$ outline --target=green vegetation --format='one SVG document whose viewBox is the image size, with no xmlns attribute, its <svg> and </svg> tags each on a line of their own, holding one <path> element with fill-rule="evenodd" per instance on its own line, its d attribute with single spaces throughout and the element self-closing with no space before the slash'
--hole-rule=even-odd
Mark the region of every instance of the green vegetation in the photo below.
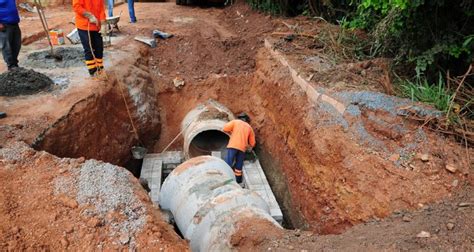
<svg viewBox="0 0 474 252">
<path fill-rule="evenodd" d="M 433 82 L 439 71 L 444 73 L 448 70 L 455 74 L 462 75 L 474 58 L 474 2 L 465 0 L 455 0 L 451 1 L 439 0 L 358 0 L 357 4 L 357 11 L 345 19 L 343 26 L 347 28 L 355 28 L 367 30 L 373 38 L 373 50 L 377 56 L 387 56 L 395 58 L 395 64 L 405 70 L 409 65 L 413 72 L 408 71 L 404 74 L 408 75 L 425 76 Z"/>
<path fill-rule="evenodd" d="M 445 82 L 442 76 L 440 74 L 437 83 L 433 84 L 429 83 L 426 78 L 418 78 L 414 81 L 404 80 L 400 80 L 400 91 L 402 95 L 413 100 L 414 101 L 418 101 L 433 105 L 434 107 L 443 112 L 447 112 L 450 106 L 451 101 L 453 96 L 450 91 L 445 88 Z"/>
</svg>

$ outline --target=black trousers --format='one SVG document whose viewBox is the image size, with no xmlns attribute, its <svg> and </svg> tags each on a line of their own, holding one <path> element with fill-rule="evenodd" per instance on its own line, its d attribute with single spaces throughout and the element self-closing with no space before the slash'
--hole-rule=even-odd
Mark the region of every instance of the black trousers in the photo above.
<svg viewBox="0 0 474 252">
<path fill-rule="evenodd" d="M 21 47 L 21 31 L 18 24 L 4 24 L 5 28 L 3 31 L 0 31 L 0 47 L 2 51 L 3 58 L 7 66 L 9 70 L 14 67 L 18 67 L 18 57 Z"/>
<path fill-rule="evenodd" d="M 90 31 L 78 29 L 78 33 L 84 50 L 86 65 L 88 69 L 90 74 L 92 75 L 99 69 L 103 68 L 103 40 L 101 34 L 97 31 Z M 89 33 L 90 35 L 90 42 L 89 39 Z"/>
</svg>

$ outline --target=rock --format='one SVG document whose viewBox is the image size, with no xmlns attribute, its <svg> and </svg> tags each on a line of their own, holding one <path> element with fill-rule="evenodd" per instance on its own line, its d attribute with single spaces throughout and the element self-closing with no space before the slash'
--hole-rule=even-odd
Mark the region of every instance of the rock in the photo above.
<svg viewBox="0 0 474 252">
<path fill-rule="evenodd" d="M 63 205 L 70 208 L 74 209 L 78 207 L 78 205 L 77 201 L 71 198 L 67 197 L 61 197 L 61 199 L 60 199 Z"/>
<path fill-rule="evenodd" d="M 295 236 L 298 237 L 301 235 L 300 231 L 301 230 L 297 229 L 295 231 Z"/>
<path fill-rule="evenodd" d="M 450 223 L 452 222 L 449 223 L 448 222 L 446 226 L 448 230 L 453 230 L 455 226 L 454 223 Z"/>
<path fill-rule="evenodd" d="M 421 231 L 416 237 L 421 238 L 430 238 L 431 236 L 431 234 L 430 233 L 425 231 Z"/>
<path fill-rule="evenodd" d="M 402 219 L 404 222 L 410 222 L 411 220 L 411 218 L 409 216 L 405 215 L 404 215 Z"/>
<path fill-rule="evenodd" d="M 130 239 L 129 235 L 125 233 L 122 233 L 119 238 L 120 243 L 123 245 L 128 244 Z"/>
<path fill-rule="evenodd" d="M 294 248 L 294 247 L 290 245 L 291 246 L 288 246 L 289 251 L 290 250 L 293 250 Z"/>
<path fill-rule="evenodd" d="M 392 154 L 389 158 L 390 161 L 395 162 L 399 160 L 400 156 L 399 154 Z"/>
<path fill-rule="evenodd" d="M 445 169 L 452 173 L 454 173 L 458 170 L 457 169 L 454 165 L 448 164 L 445 166 Z"/>
<path fill-rule="evenodd" d="M 15 234 L 19 233 L 20 229 L 16 226 L 11 229 L 11 230 L 13 234 Z"/>
<path fill-rule="evenodd" d="M 462 202 L 457 205 L 460 207 L 468 207 L 472 205 L 472 203 L 466 202 Z"/>
<path fill-rule="evenodd" d="M 452 187 L 457 187 L 459 184 L 459 180 L 455 179 L 452 183 Z"/>
<path fill-rule="evenodd" d="M 101 223 L 100 219 L 96 217 L 91 218 L 87 223 L 87 227 L 88 226 L 93 228 L 99 226 Z"/>
<path fill-rule="evenodd" d="M 64 226 L 64 231 L 68 234 L 73 232 L 74 230 L 74 226 L 71 224 L 68 225 L 67 223 L 65 227 Z"/>
<path fill-rule="evenodd" d="M 62 237 L 64 238 L 61 238 L 60 242 L 63 247 L 68 247 L 69 243 L 67 239 L 65 238 L 67 237 Z"/>
<path fill-rule="evenodd" d="M 158 231 L 154 233 L 154 236 L 158 238 L 161 238 L 162 237 L 162 233 Z"/>
<path fill-rule="evenodd" d="M 428 162 L 429 160 L 429 154 L 424 153 L 426 154 L 421 154 L 420 156 L 420 160 L 424 162 Z"/>
<path fill-rule="evenodd" d="M 174 86 L 178 89 L 180 89 L 185 85 L 185 81 L 182 79 L 178 77 L 176 77 L 173 81 Z"/>
</svg>

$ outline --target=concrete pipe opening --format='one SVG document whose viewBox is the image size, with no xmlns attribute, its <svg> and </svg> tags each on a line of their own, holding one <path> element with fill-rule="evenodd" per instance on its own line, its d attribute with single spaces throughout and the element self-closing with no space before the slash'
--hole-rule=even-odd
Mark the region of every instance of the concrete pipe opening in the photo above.
<svg viewBox="0 0 474 252">
<path fill-rule="evenodd" d="M 208 130 L 200 133 L 194 137 L 191 141 L 189 148 L 189 157 L 195 157 L 203 155 L 211 155 L 212 151 L 219 151 L 223 153 L 229 140 L 229 136 L 223 132 L 219 130 Z"/>
<path fill-rule="evenodd" d="M 186 159 L 188 159 L 203 155 L 211 155 L 211 151 L 220 151 L 222 154 L 225 149 L 229 139 L 228 135 L 222 131 L 223 128 L 226 123 L 235 118 L 231 111 L 221 104 L 213 100 L 209 100 L 189 112 L 184 119 L 181 126 L 183 131 L 184 141 L 183 151 Z"/>
</svg>

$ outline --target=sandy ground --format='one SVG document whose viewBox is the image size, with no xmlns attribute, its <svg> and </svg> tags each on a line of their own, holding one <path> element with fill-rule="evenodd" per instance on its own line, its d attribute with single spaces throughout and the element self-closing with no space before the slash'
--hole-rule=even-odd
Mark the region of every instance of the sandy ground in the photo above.
<svg viewBox="0 0 474 252">
<path fill-rule="evenodd" d="M 93 158 L 121 165 L 129 158 L 128 147 L 136 143 L 119 91 L 122 84 L 128 86 L 127 104 L 132 108 L 132 119 L 138 124 L 142 138 L 152 150 L 161 150 L 180 132 L 179 125 L 185 114 L 197 104 L 210 98 L 218 100 L 235 112 L 245 111 L 249 113 L 258 136 L 259 152 L 279 198 L 291 226 L 309 231 L 265 232 L 265 224 L 249 233 L 246 229 L 233 238 L 233 245 L 242 250 L 449 250 L 473 250 L 472 164 L 466 159 L 465 150 L 452 140 L 428 131 L 421 133 L 424 140 L 417 140 L 420 125 L 392 112 L 399 107 L 364 100 L 366 94 L 343 92 L 367 90 L 391 93 L 391 84 L 384 59 L 360 62 L 343 58 L 332 60 L 333 55 L 322 47 L 298 38 L 291 43 L 271 33 L 290 31 L 285 23 L 298 24 L 316 34 L 335 28 L 313 20 L 275 18 L 254 12 L 242 3 L 223 9 L 177 6 L 173 3 L 137 3 L 136 8 L 138 23 L 129 25 L 125 13 L 120 24 L 121 36 L 107 51 L 106 63 L 111 79 L 103 82 L 87 79 L 83 67 L 41 70 L 53 76 L 67 72 L 70 83 L 63 89 L 32 96 L 9 98 L 0 97 L 0 109 L 9 113 L 9 117 L 1 121 L 0 133 L 1 143 L 22 141 L 58 156 L 78 158 L 64 161 L 46 153 L 23 149 L 29 158 L 1 158 L 2 181 L 13 181 L 4 184 L 0 195 L 4 200 L 2 216 L 2 248 L 25 249 L 97 248 L 99 244 L 108 248 L 130 247 L 132 234 L 127 242 L 120 236 L 103 237 L 102 231 L 111 231 L 108 225 L 82 228 L 91 221 L 82 213 L 87 204 L 73 192 L 64 193 L 79 202 L 77 208 L 70 210 L 60 202 L 64 197 L 54 193 L 54 180 L 84 166 L 84 159 Z M 315 88 L 344 101 L 360 114 L 345 114 L 336 118 L 333 111 L 308 102 L 304 93 L 295 85 L 288 67 L 282 65 L 264 45 L 266 39 L 288 59 L 289 64 Z M 149 228 L 142 229 L 152 240 L 163 235 L 163 245 L 179 250 L 186 246 L 155 213 Z M 27 45 L 22 49 L 22 58 L 30 51 L 48 47 L 45 39 L 38 40 L 40 25 L 33 14 L 27 14 L 21 25 Z M 51 26 L 68 30 L 72 28 L 66 21 L 71 15 L 70 8 L 51 8 L 47 10 Z M 151 49 L 133 40 L 133 36 L 150 36 L 153 28 L 174 34 L 171 39 L 157 41 L 157 48 Z M 138 247 L 159 249 L 147 240 L 133 240 Z M 81 224 L 71 232 L 62 229 L 68 221 Z M 176 78 L 184 79 L 186 85 L 178 90 L 171 81 Z M 27 185 L 32 178 L 37 184 L 30 196 Z M 445 169 L 446 164 L 454 164 L 458 170 L 452 174 Z M 74 240 L 89 231 L 92 235 L 83 242 Z M 416 238 L 421 231 L 430 232 L 430 238 Z M 99 215 L 99 223 L 112 223 L 108 217 Z M 369 98 L 391 99 L 370 92 Z M 28 197 L 34 204 L 26 206 L 21 197 Z M 71 162 L 61 172 L 58 163 Z M 147 209 L 153 206 L 144 198 L 140 198 Z M 126 6 L 120 5 L 114 12 L 126 11 Z M 421 154 L 428 154 L 428 162 L 420 159 Z M 54 238 L 61 239 L 61 245 L 49 241 Z M 26 222 L 24 216 L 31 216 L 36 221 Z M 49 201 L 41 202 L 34 199 L 46 197 Z M 45 223 L 51 223 L 62 228 L 48 227 Z M 38 235 L 32 231 L 42 225 Z M 137 187 L 137 196 L 145 192 Z M 180 141 L 171 147 L 178 150 Z M 139 184 L 131 178 L 133 187 Z"/>
</svg>

